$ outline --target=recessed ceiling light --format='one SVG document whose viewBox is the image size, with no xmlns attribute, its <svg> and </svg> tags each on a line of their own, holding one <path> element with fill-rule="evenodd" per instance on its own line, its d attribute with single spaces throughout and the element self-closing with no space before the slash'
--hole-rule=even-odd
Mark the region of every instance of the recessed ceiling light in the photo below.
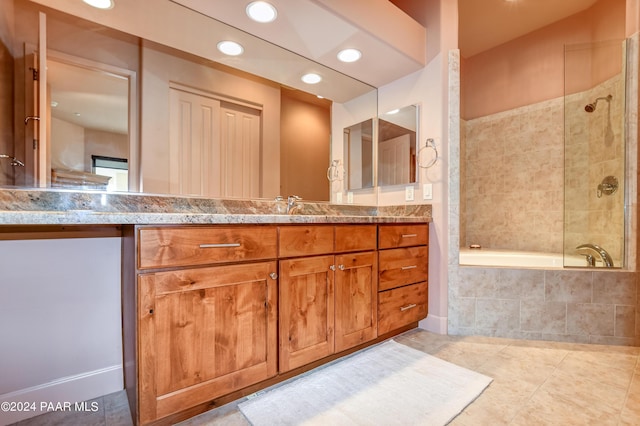
<svg viewBox="0 0 640 426">
<path fill-rule="evenodd" d="M 397 114 L 399 111 L 399 109 L 395 109 L 390 111 L 389 111 L 385 114 L 390 115 Z"/>
<path fill-rule="evenodd" d="M 309 73 L 302 76 L 302 81 L 308 84 L 314 84 L 318 83 L 323 79 L 317 74 L 313 73 Z"/>
<path fill-rule="evenodd" d="M 52 106 L 50 107 L 54 107 L 54 108 L 58 106 L 58 102 L 53 100 L 52 100 L 50 105 Z"/>
<path fill-rule="evenodd" d="M 271 22 L 275 20 L 277 16 L 277 11 L 275 7 L 269 3 L 265 1 L 254 1 L 247 6 L 246 11 L 247 15 L 253 20 L 257 22 L 264 23 Z"/>
<path fill-rule="evenodd" d="M 222 41 L 217 44 L 218 50 L 223 53 L 230 56 L 237 56 L 243 53 L 244 50 L 242 46 L 236 42 L 232 41 Z"/>
<path fill-rule="evenodd" d="M 362 53 L 358 50 L 353 48 L 349 48 L 343 50 L 339 52 L 337 56 L 340 61 L 350 63 L 350 62 L 354 62 L 358 60 L 362 57 Z"/>
<path fill-rule="evenodd" d="M 115 4 L 113 0 L 83 0 L 85 3 L 93 7 L 101 9 L 109 9 L 113 8 Z"/>
<path fill-rule="evenodd" d="M 324 99 L 324 96 L 320 95 L 315 95 L 318 97 L 316 98 L 323 99 Z"/>
</svg>

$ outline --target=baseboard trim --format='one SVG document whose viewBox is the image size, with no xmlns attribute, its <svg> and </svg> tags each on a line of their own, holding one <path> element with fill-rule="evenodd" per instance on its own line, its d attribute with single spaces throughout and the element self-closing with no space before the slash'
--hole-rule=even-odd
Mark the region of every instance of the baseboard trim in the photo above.
<svg viewBox="0 0 640 426">
<path fill-rule="evenodd" d="M 73 410 L 80 409 L 90 409 L 94 407 L 76 407 L 74 403 L 90 400 L 105 395 L 122 390 L 124 386 L 122 365 L 116 365 L 58 379 L 46 383 L 0 395 L 0 404 L 2 408 L 0 415 L 0 426 L 4 426 L 54 410 L 58 403 L 65 409 Z M 18 409 L 27 405 L 29 409 Z"/>
<path fill-rule="evenodd" d="M 448 334 L 447 322 L 447 317 L 442 317 L 429 314 L 426 318 L 419 322 L 419 327 L 425 330 L 433 332 L 439 334 L 444 335 Z"/>
</svg>

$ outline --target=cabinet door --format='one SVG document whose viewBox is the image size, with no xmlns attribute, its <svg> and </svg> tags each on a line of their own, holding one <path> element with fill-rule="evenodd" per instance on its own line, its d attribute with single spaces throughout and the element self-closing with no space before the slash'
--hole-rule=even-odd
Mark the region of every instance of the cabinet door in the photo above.
<svg viewBox="0 0 640 426">
<path fill-rule="evenodd" d="M 334 256 L 319 256 L 313 257 L 284 260 L 280 262 L 279 322 L 280 358 L 280 371 L 284 372 L 306 364 L 334 353 L 334 273 L 332 269 Z"/>
<path fill-rule="evenodd" d="M 337 269 L 335 275 L 336 312 L 335 329 L 335 337 L 336 353 L 373 339 L 377 337 L 377 257 L 375 252 L 367 252 L 336 256 Z"/>
<path fill-rule="evenodd" d="M 139 401 L 141 423 L 163 417 L 271 377 L 277 373 L 277 314 L 277 285 L 274 279 L 277 269 L 276 262 L 255 263 L 145 274 L 139 275 L 139 338 L 140 342 L 139 375 L 140 390 Z"/>
</svg>

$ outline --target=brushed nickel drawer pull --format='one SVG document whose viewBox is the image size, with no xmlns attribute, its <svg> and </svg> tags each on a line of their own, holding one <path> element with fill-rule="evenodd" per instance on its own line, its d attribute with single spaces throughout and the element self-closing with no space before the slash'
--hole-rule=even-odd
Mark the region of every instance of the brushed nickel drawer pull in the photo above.
<svg viewBox="0 0 640 426">
<path fill-rule="evenodd" d="M 411 304 L 404 306 L 400 308 L 400 311 L 405 311 L 413 308 L 417 306 L 416 304 Z"/>
<path fill-rule="evenodd" d="M 270 278 L 274 280 L 276 280 L 278 278 L 278 274 L 274 272 L 271 272 L 269 275 Z"/>
<path fill-rule="evenodd" d="M 339 270 L 344 271 L 346 269 L 344 265 L 342 264 L 341 263 L 338 267 Z"/>
<path fill-rule="evenodd" d="M 401 237 L 404 238 L 417 237 L 417 234 L 402 234 Z"/>
<path fill-rule="evenodd" d="M 405 266 L 401 267 L 401 270 L 408 270 L 417 268 L 417 265 L 411 265 L 409 266 Z"/>
<path fill-rule="evenodd" d="M 239 243 L 216 243 L 212 244 L 200 244 L 199 247 L 202 248 L 226 248 L 239 247 L 242 245 Z"/>
<path fill-rule="evenodd" d="M 334 271 L 336 270 L 336 266 L 334 265 L 330 265 L 329 268 L 330 270 Z"/>
</svg>

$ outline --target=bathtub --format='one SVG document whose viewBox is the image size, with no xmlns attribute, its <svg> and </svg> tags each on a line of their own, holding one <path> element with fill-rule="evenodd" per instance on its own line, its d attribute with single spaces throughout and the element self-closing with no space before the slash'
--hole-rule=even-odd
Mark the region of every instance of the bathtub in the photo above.
<svg viewBox="0 0 640 426">
<path fill-rule="evenodd" d="M 496 249 L 478 249 L 460 248 L 460 265 L 481 266 L 499 266 L 517 268 L 564 268 L 564 264 L 563 253 L 551 253 L 520 251 Z M 586 259 L 582 256 L 569 256 L 567 259 L 567 266 L 574 267 L 587 267 Z"/>
</svg>

